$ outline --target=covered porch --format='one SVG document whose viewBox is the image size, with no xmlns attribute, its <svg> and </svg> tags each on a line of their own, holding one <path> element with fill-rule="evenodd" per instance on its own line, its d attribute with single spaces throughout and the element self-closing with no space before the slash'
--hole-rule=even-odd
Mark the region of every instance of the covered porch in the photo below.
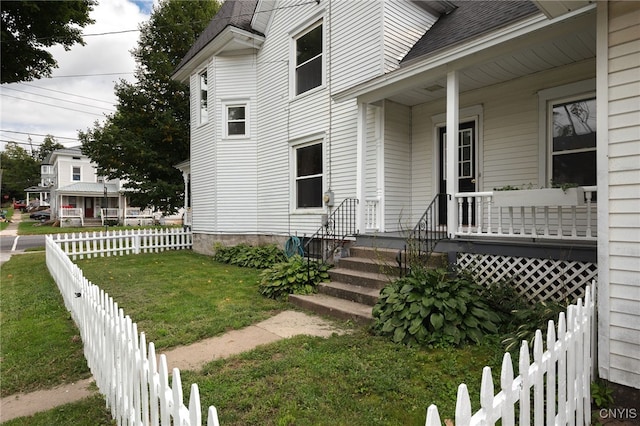
<svg viewBox="0 0 640 426">
<path fill-rule="evenodd" d="M 422 55 L 403 63 L 398 70 L 339 93 L 333 99 L 340 102 L 356 100 L 358 107 L 357 165 L 356 193 L 360 201 L 357 214 L 357 228 L 365 235 L 406 232 L 422 227 L 429 232 L 445 232 L 447 239 L 519 240 L 532 242 L 549 241 L 595 245 L 597 238 L 596 125 L 596 5 L 587 6 L 551 19 L 541 15 L 534 15 L 462 42 L 430 51 L 426 39 L 436 26 L 425 35 Z M 579 193 L 571 200 L 557 195 Z M 527 190 L 537 190 L 536 198 Z"/>
</svg>

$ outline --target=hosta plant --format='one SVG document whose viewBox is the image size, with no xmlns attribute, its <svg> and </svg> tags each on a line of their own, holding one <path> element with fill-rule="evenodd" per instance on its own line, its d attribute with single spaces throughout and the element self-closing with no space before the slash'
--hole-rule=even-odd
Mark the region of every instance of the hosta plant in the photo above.
<svg viewBox="0 0 640 426">
<path fill-rule="evenodd" d="M 267 269 L 262 272 L 259 287 L 261 294 L 273 299 L 286 299 L 289 294 L 311 294 L 315 292 L 318 283 L 328 280 L 329 276 L 328 272 L 329 266 L 325 264 L 313 261 L 308 262 L 307 260 L 296 254 L 284 262 L 278 263 Z"/>
<path fill-rule="evenodd" d="M 500 318 L 488 306 L 480 296 L 480 288 L 468 274 L 462 273 L 453 277 L 444 269 L 421 270 L 413 268 L 410 274 L 393 282 L 382 290 L 378 301 L 373 310 L 374 322 L 373 329 L 381 334 L 390 336 L 394 342 L 428 347 L 439 346 L 459 345 L 469 342 L 479 343 L 485 334 L 497 334 Z"/>
<path fill-rule="evenodd" d="M 215 251 L 214 260 L 221 263 L 232 264 L 238 266 L 259 269 L 265 269 L 275 264 L 287 260 L 284 251 L 274 244 L 255 246 L 251 246 L 246 244 L 242 244 L 228 247 L 218 243 L 214 247 Z"/>
</svg>

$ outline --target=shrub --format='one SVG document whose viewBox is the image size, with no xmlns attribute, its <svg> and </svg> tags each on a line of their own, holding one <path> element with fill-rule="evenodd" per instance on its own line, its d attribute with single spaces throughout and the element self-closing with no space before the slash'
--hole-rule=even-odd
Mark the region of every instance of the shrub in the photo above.
<svg viewBox="0 0 640 426">
<path fill-rule="evenodd" d="M 548 326 L 548 321 L 553 320 L 557 327 L 558 315 L 567 309 L 568 304 L 551 301 L 543 301 L 513 311 L 511 323 L 512 325 L 511 330 L 504 335 L 502 341 L 505 346 L 506 351 L 518 350 L 522 341 L 527 340 L 531 346 L 535 335 L 536 330 L 540 329 L 545 340 Z"/>
<path fill-rule="evenodd" d="M 265 269 L 275 264 L 287 260 L 284 251 L 274 244 L 258 246 L 252 246 L 245 244 L 241 244 L 234 246 L 228 247 L 216 242 L 214 260 L 221 263 L 232 264 L 238 266 L 259 269 Z"/>
<path fill-rule="evenodd" d="M 262 272 L 259 287 L 261 294 L 273 299 L 286 299 L 289 294 L 311 294 L 315 292 L 318 283 L 328 280 L 328 265 L 312 261 L 308 264 L 307 260 L 296 254 L 284 262 L 278 263 Z"/>
<path fill-rule="evenodd" d="M 429 270 L 413 269 L 409 275 L 395 281 L 382 290 L 378 301 L 373 310 L 374 322 L 373 328 L 381 334 L 390 336 L 394 342 L 410 345 L 439 346 L 460 345 L 467 342 L 479 342 L 485 334 L 498 333 L 499 316 L 492 312 L 480 295 L 480 288 L 469 275 L 464 273 L 452 278 L 445 269 L 433 269 Z"/>
</svg>

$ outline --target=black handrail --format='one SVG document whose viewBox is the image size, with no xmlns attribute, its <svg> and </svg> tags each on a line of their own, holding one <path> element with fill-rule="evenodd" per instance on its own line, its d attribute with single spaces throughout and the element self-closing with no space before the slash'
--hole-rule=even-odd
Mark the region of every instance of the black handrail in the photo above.
<svg viewBox="0 0 640 426">
<path fill-rule="evenodd" d="M 440 193 L 435 196 L 416 225 L 409 234 L 404 250 L 399 252 L 396 259 L 403 275 L 407 274 L 411 265 L 417 263 L 425 265 L 438 242 L 447 238 L 448 234 L 446 216 L 446 204 L 449 199 L 448 194 Z"/>
<path fill-rule="evenodd" d="M 319 229 L 304 243 L 304 254 L 307 260 L 309 279 L 310 264 L 311 260 L 325 262 L 333 255 L 333 251 L 340 245 L 341 245 L 346 237 L 358 235 L 358 231 L 356 222 L 358 199 L 354 198 L 346 198 L 342 202 L 330 215 L 323 217 L 323 222 Z"/>
</svg>

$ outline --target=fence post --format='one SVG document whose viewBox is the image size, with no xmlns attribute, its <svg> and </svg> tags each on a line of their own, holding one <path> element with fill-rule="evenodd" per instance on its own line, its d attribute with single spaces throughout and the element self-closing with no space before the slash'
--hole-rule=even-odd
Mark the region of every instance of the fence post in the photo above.
<svg viewBox="0 0 640 426">
<path fill-rule="evenodd" d="M 140 236 L 138 233 L 134 233 L 133 236 L 133 253 L 136 254 L 140 254 Z"/>
</svg>

